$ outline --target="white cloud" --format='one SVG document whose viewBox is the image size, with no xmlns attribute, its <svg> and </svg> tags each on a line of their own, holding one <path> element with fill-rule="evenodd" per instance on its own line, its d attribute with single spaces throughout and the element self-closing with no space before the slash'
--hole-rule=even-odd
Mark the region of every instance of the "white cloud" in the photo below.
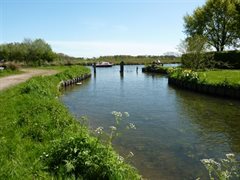
<svg viewBox="0 0 240 180">
<path fill-rule="evenodd" d="M 112 42 L 90 41 L 82 41 L 84 42 L 78 41 L 48 41 L 48 42 L 52 47 L 54 51 L 64 53 L 72 56 L 79 57 L 95 57 L 109 55 L 161 55 L 166 52 L 172 51 L 176 51 L 176 44 L 169 44 L 163 43 L 165 44 L 157 43 L 147 43 L 125 42 Z"/>
</svg>

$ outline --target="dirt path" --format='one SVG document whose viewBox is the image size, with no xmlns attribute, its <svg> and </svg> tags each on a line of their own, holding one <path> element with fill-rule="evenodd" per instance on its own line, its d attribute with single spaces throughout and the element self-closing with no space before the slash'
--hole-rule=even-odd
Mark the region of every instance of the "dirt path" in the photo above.
<svg viewBox="0 0 240 180">
<path fill-rule="evenodd" d="M 26 81 L 31 78 L 31 77 L 44 75 L 45 76 L 52 75 L 58 73 L 58 71 L 56 70 L 49 70 L 31 69 L 20 69 L 25 73 L 16 75 L 11 75 L 6 77 L 0 78 L 0 90 L 2 90 L 18 84 Z"/>
</svg>

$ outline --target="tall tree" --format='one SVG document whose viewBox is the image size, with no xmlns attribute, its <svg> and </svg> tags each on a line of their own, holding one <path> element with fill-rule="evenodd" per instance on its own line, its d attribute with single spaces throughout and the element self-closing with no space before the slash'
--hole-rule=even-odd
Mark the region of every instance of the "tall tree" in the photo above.
<svg viewBox="0 0 240 180">
<path fill-rule="evenodd" d="M 196 35 L 200 35 L 206 38 L 208 43 L 212 46 L 216 48 L 217 51 L 223 51 L 226 46 L 231 46 L 236 47 L 240 40 L 240 28 L 239 30 L 240 22 L 240 0 L 207 0 L 205 5 L 196 9 L 191 16 L 187 14 L 184 18 L 184 22 L 185 32 L 188 37 L 192 37 Z"/>
</svg>

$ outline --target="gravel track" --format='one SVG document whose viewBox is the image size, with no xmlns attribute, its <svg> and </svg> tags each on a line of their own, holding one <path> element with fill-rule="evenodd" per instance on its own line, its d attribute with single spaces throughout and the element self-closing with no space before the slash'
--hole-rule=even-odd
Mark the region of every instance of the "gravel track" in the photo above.
<svg viewBox="0 0 240 180">
<path fill-rule="evenodd" d="M 0 78 L 0 90 L 6 89 L 13 86 L 21 83 L 26 81 L 31 78 L 35 76 L 47 76 L 55 74 L 59 73 L 58 72 L 57 70 L 49 70 L 31 69 L 22 69 L 20 70 L 24 72 L 23 74 L 13 75 L 12 75 L 5 77 Z"/>
</svg>

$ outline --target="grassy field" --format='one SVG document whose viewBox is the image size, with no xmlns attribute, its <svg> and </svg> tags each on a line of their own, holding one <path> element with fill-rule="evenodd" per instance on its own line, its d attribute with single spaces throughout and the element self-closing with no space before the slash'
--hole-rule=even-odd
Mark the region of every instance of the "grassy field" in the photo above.
<svg viewBox="0 0 240 180">
<path fill-rule="evenodd" d="M 53 76 L 41 77 L 35 77 L 25 83 L 4 91 L 0 92 L 0 148 L 0 179 L 94 179 L 140 179 L 140 177 L 134 168 L 125 163 L 114 151 L 111 146 L 102 143 L 98 138 L 93 136 L 86 126 L 81 123 L 83 119 L 76 120 L 59 101 L 58 97 L 60 94 L 58 87 L 60 81 L 90 73 L 90 69 L 83 67 L 72 67 L 62 68 L 56 67 L 64 71 Z"/>
<path fill-rule="evenodd" d="M 211 84 L 217 84 L 225 82 L 228 82 L 230 84 L 240 85 L 240 70 L 212 70 L 214 71 L 210 71 L 200 72 L 198 73 L 200 77 L 200 80 L 205 80 L 206 83 Z"/>
</svg>

